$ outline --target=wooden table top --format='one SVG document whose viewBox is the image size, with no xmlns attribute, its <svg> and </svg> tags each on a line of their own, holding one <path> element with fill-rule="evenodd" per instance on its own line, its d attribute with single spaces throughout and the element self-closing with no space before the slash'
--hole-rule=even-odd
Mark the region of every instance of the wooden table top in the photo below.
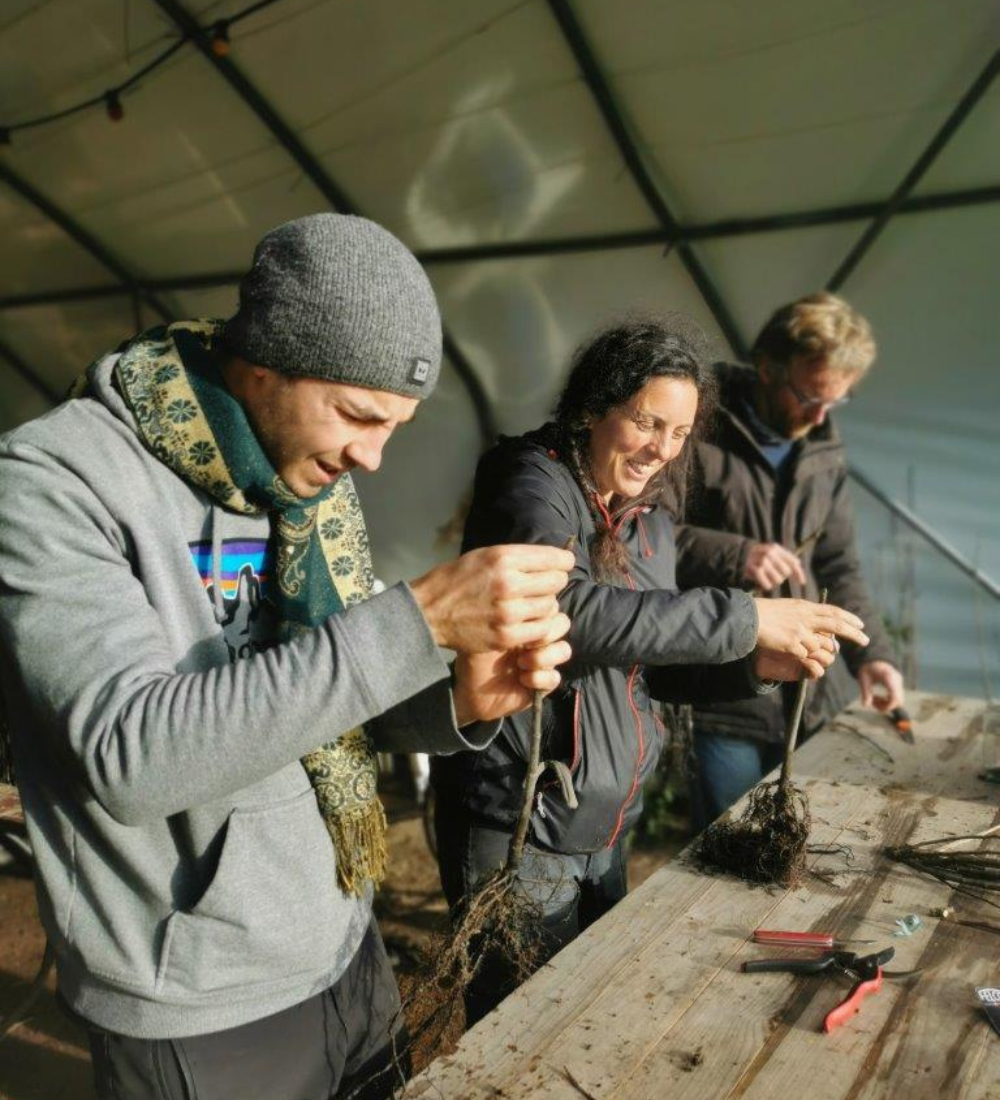
<svg viewBox="0 0 1000 1100">
<path fill-rule="evenodd" d="M 973 998 L 975 986 L 1000 986 L 1000 935 L 935 919 L 931 910 L 951 904 L 961 916 L 1000 925 L 1000 912 L 880 856 L 882 846 L 981 831 L 999 822 L 1000 788 L 977 778 L 985 766 L 1000 764 L 1000 710 L 979 700 L 910 693 L 916 745 L 906 745 L 880 716 L 852 709 L 801 748 L 795 758 L 795 781 L 808 793 L 813 821 L 810 845 L 846 845 L 853 857 L 811 854 L 811 871 L 796 890 L 752 887 L 730 877 L 705 875 L 681 857 L 659 870 L 464 1037 L 455 1054 L 441 1058 L 411 1082 L 405 1096 L 441 1099 L 647 1100 L 796 1099 L 1000 1100 L 1000 1039 Z M 888 969 L 925 968 L 916 978 L 885 981 L 881 992 L 865 999 L 860 1014 L 828 1036 L 821 1032 L 823 1017 L 849 992 L 850 982 L 836 977 L 741 973 L 743 960 L 790 953 L 749 942 L 755 927 L 825 931 L 877 941 L 859 953 L 891 945 L 897 952 Z M 896 919 L 917 913 L 923 926 L 911 936 L 896 936 Z"/>
</svg>

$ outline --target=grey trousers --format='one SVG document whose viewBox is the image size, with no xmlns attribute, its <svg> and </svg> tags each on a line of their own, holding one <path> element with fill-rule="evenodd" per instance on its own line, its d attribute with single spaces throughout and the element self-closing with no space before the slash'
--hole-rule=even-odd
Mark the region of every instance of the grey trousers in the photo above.
<svg viewBox="0 0 1000 1100">
<path fill-rule="evenodd" d="M 539 907 L 542 915 L 544 952 L 540 962 L 547 960 L 627 895 L 627 866 L 623 837 L 614 846 L 589 854 L 560 854 L 526 844 L 516 886 Z M 454 919 L 460 913 L 463 900 L 473 892 L 477 884 L 505 862 L 511 834 L 477 822 L 455 804 L 439 797 L 436 803 L 435 826 L 442 886 Z M 466 1025 L 472 1027 L 516 987 L 515 977 L 505 958 L 488 954 L 465 993 Z"/>
<path fill-rule="evenodd" d="M 407 1070 L 405 1030 L 395 1032 L 395 1045 L 405 1066 L 394 1065 L 392 1028 L 398 1028 L 399 993 L 377 928 L 373 922 L 347 970 L 330 989 L 280 1013 L 228 1030 L 177 1039 L 138 1039 L 88 1027 L 98 1097 L 102 1100 L 329 1100 L 334 1097 L 355 1100 L 379 1100 L 390 1096 Z"/>
</svg>

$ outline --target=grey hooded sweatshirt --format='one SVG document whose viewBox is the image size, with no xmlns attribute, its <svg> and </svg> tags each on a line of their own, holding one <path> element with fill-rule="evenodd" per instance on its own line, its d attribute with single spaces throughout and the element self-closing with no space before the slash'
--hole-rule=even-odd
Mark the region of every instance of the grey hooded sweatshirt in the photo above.
<svg viewBox="0 0 1000 1100">
<path fill-rule="evenodd" d="M 228 513 L 157 460 L 135 435 L 133 418 L 109 379 L 115 355 L 97 369 L 97 397 L 74 400 L 0 438 L 0 685 L 11 731 L 16 771 L 36 861 L 41 918 L 57 954 L 59 991 L 73 1010 L 100 1027 L 133 1036 L 167 1038 L 225 1029 L 280 1011 L 330 986 L 347 967 L 370 921 L 370 898 L 347 897 L 336 884 L 335 853 L 300 756 L 364 722 L 381 750 L 447 752 L 484 745 L 497 727 L 480 725 L 456 731 L 447 669 L 409 589 L 400 583 L 287 644 L 269 645 L 266 607 L 268 519 Z"/>
</svg>

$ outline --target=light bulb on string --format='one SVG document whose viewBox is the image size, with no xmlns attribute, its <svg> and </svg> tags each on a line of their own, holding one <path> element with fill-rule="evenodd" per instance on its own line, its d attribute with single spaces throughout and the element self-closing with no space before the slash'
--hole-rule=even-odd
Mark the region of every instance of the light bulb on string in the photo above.
<svg viewBox="0 0 1000 1100">
<path fill-rule="evenodd" d="M 124 116 L 124 109 L 121 103 L 118 92 L 113 90 L 110 90 L 105 93 L 105 100 L 108 117 L 114 122 L 118 122 L 122 120 Z"/>
<path fill-rule="evenodd" d="M 228 56 L 231 50 L 231 44 L 229 36 L 229 23 L 225 20 L 221 20 L 213 25 L 212 34 L 210 41 L 210 47 L 214 55 L 220 58 Z"/>
<path fill-rule="evenodd" d="M 125 113 L 121 95 L 164 64 L 188 43 L 195 43 L 202 48 L 207 44 L 212 55 L 219 60 L 226 58 L 231 52 L 230 27 L 248 16 L 279 2 L 279 0 L 252 0 L 247 6 L 213 23 L 184 30 L 177 36 L 155 57 L 129 79 L 97 96 L 92 96 L 45 116 L 33 118 L 28 122 L 5 126 L 0 123 L 0 146 L 11 145 L 15 131 L 57 121 L 71 114 L 94 107 L 103 101 L 109 119 L 114 122 L 122 122 Z"/>
</svg>

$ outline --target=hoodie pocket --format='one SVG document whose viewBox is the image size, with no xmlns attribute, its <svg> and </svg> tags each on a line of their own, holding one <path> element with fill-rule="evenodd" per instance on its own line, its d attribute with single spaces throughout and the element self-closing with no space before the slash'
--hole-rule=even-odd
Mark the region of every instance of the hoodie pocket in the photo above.
<svg viewBox="0 0 1000 1100">
<path fill-rule="evenodd" d="M 166 996 L 195 994 L 288 981 L 298 975 L 322 973 L 333 965 L 345 923 L 351 919 L 356 904 L 341 893 L 336 883 L 336 859 L 333 846 L 311 788 L 289 800 L 259 808 L 238 807 L 229 814 L 226 836 L 215 873 L 202 897 L 192 909 L 174 912 L 167 921 L 156 981 L 156 993 Z"/>
</svg>

